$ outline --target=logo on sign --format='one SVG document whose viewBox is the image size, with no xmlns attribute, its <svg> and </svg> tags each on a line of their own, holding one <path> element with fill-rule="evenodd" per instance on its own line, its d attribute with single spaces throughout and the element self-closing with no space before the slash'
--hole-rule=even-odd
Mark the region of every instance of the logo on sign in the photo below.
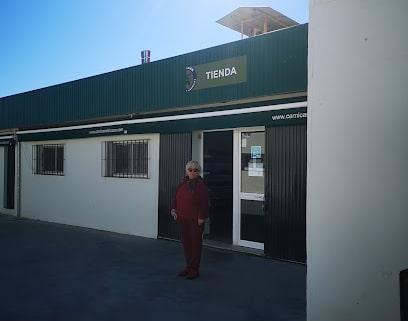
<svg viewBox="0 0 408 321">
<path fill-rule="evenodd" d="M 197 82 L 197 75 L 195 70 L 194 67 L 186 67 L 186 92 L 193 90 Z"/>
</svg>

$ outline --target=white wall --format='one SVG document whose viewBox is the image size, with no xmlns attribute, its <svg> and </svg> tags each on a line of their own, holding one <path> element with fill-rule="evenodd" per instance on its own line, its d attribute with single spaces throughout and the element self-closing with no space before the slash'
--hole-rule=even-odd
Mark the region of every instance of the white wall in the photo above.
<svg viewBox="0 0 408 321">
<path fill-rule="evenodd" d="M 408 0 L 352 0 L 310 0 L 309 31 L 308 148 L 307 225 L 307 253 L 308 257 L 307 290 L 307 319 L 311 321 L 364 321 L 400 321 L 399 304 L 399 271 L 408 268 L 408 92 Z"/>
<path fill-rule="evenodd" d="M 41 220 L 67 224 L 147 237 L 157 237 L 158 215 L 158 187 L 159 149 L 159 135 L 132 135 L 124 136 L 60 141 L 51 143 L 65 143 L 64 153 L 65 159 L 64 166 L 65 176 L 32 175 L 32 143 L 22 143 L 21 176 L 21 216 Z M 126 140 L 128 139 L 149 139 L 149 179 L 123 178 L 110 178 L 101 176 L 101 158 L 102 140 Z"/>
</svg>

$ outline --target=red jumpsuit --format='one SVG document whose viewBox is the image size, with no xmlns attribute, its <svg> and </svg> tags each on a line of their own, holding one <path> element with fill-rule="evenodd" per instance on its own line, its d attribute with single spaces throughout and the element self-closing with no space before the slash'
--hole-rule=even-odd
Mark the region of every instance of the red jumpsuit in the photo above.
<svg viewBox="0 0 408 321">
<path fill-rule="evenodd" d="M 201 177 L 191 180 L 187 177 L 179 184 L 176 193 L 171 203 L 171 209 L 175 209 L 177 212 L 177 220 L 180 230 L 181 238 L 184 250 L 186 266 L 187 271 L 198 274 L 200 265 L 202 244 L 202 236 L 204 228 L 204 224 L 198 226 L 198 218 L 205 220 L 208 216 L 209 201 L 208 196 L 208 189 L 207 184 L 203 181 Z"/>
</svg>

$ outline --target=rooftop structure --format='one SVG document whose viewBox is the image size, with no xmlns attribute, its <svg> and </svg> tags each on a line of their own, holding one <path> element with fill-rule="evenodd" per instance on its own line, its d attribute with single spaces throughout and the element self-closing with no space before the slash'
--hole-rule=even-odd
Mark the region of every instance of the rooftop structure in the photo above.
<svg viewBox="0 0 408 321">
<path fill-rule="evenodd" d="M 241 40 L 244 35 L 250 37 L 276 30 L 298 25 L 298 22 L 293 20 L 279 12 L 268 7 L 240 7 L 217 21 L 220 24 L 241 33 Z"/>
</svg>

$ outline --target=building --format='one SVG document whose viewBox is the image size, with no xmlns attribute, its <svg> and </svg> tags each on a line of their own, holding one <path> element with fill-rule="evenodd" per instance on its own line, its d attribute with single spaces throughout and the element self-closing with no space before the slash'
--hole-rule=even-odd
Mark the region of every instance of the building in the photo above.
<svg viewBox="0 0 408 321">
<path fill-rule="evenodd" d="M 307 108 L 307 24 L 297 25 L 219 46 L 187 54 L 0 99 L 1 183 L 0 211 L 23 217 L 148 237 L 178 239 L 178 230 L 169 213 L 169 204 L 177 185 L 184 174 L 184 164 L 191 159 L 198 159 L 203 165 L 205 178 L 210 188 L 210 219 L 206 233 L 207 240 L 259 250 L 267 256 L 298 262 L 306 262 L 306 130 Z"/>
<path fill-rule="evenodd" d="M 16 215 L 151 237 L 177 238 L 176 231 L 168 220 L 168 204 L 171 191 L 183 172 L 184 162 L 192 157 L 202 161 L 212 192 L 211 211 L 228 215 L 213 215 L 208 236 L 238 245 L 258 248 L 270 257 L 307 263 L 307 319 L 311 321 L 407 320 L 407 283 L 401 272 L 408 268 L 408 218 L 407 211 L 408 105 L 407 87 L 408 83 L 407 1 L 338 1 L 310 1 L 309 24 L 291 27 L 224 45 L 144 65 L 0 99 L 0 184 L 0 211 Z M 115 165 L 114 161 L 142 146 L 147 146 L 147 164 L 134 171 Z M 53 155 L 57 161 L 43 166 L 38 155 Z M 62 168 L 64 175 L 37 175 L 37 170 L 59 173 Z M 245 78 L 237 77 L 245 69 Z M 120 177 L 129 174 L 134 177 L 127 179 Z"/>
</svg>

